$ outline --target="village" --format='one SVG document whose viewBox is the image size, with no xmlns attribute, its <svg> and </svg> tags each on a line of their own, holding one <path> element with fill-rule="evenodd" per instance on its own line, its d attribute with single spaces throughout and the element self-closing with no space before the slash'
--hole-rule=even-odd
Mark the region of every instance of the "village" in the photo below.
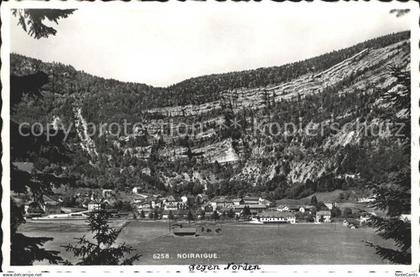
<svg viewBox="0 0 420 277">
<path fill-rule="evenodd" d="M 250 195 L 238 198 L 233 198 L 225 196 L 218 196 L 211 199 L 205 194 L 175 196 L 143 193 L 137 188 L 133 188 L 131 192 L 124 195 L 125 199 L 121 199 L 121 194 L 109 189 L 105 189 L 76 194 L 71 196 L 53 195 L 43 196 L 44 206 L 37 205 L 33 202 L 24 202 L 26 218 L 33 221 L 53 221 L 57 219 L 86 219 L 90 213 L 103 209 L 109 211 L 114 218 L 144 221 L 195 222 L 208 221 L 222 223 L 266 224 L 316 224 L 341 223 L 351 229 L 355 229 L 369 224 L 370 215 L 376 215 L 368 205 L 373 199 L 361 197 L 357 203 L 324 202 L 316 200 L 316 196 L 312 197 L 310 202 L 288 199 L 273 201 Z"/>
<path fill-rule="evenodd" d="M 418 146 L 412 140 L 418 133 L 412 121 L 418 114 L 418 95 L 411 93 L 416 80 L 413 68 L 418 59 L 414 52 L 418 36 L 415 6 L 377 5 L 367 7 L 319 5 L 316 13 L 302 7 L 276 5 L 216 7 L 200 4 L 181 9 L 175 6 L 161 9 L 161 5 L 91 9 L 81 5 L 27 5 L 23 3 L 5 4 L 1 10 L 5 41 L 2 51 L 2 95 L 5 100 L 3 141 L 5 173 L 3 179 L 2 268 L 5 274 L 92 273 L 232 273 L 329 273 L 346 274 L 354 272 L 363 273 L 413 274 L 418 271 L 418 228 L 412 225 L 411 214 L 418 215 L 418 189 L 415 176 Z"/>
</svg>

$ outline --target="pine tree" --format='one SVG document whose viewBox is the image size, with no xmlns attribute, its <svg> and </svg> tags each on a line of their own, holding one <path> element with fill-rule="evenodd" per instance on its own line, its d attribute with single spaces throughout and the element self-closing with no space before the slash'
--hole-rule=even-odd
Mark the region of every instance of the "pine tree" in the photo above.
<svg viewBox="0 0 420 277">
<path fill-rule="evenodd" d="M 172 210 L 170 210 L 168 215 L 168 219 L 170 220 L 174 220 L 175 218 L 173 213 Z"/>
<path fill-rule="evenodd" d="M 128 258 L 124 258 L 125 255 L 134 251 L 135 249 L 125 243 L 116 245 L 115 243 L 122 229 L 114 229 L 109 226 L 108 221 L 110 217 L 110 213 L 104 210 L 100 210 L 90 214 L 88 221 L 90 231 L 93 235 L 93 242 L 89 240 L 84 236 L 78 239 L 76 245 L 69 244 L 65 246 L 66 251 L 72 252 L 75 257 L 80 259 L 79 260 L 76 265 L 131 265 L 141 257 L 138 253 Z M 71 264 L 68 260 L 65 264 Z"/>
<path fill-rule="evenodd" d="M 410 71 L 404 71 L 393 67 L 391 70 L 393 76 L 397 78 L 398 83 L 402 89 L 398 90 L 391 90 L 385 93 L 383 98 L 392 104 L 392 109 L 383 117 L 394 123 L 398 123 L 393 130 L 393 139 L 403 156 L 393 164 L 391 169 L 387 168 L 377 175 L 384 175 L 371 185 L 375 198 L 373 206 L 386 212 L 386 216 L 371 216 L 371 220 L 372 224 L 382 238 L 395 241 L 395 248 L 388 248 L 369 242 L 366 243 L 375 248 L 377 253 L 384 259 L 400 264 L 411 264 L 411 222 L 403 218 L 402 215 L 411 213 L 411 179 L 410 156 L 410 140 L 411 136 L 410 123 Z M 406 109 L 407 114 L 404 116 L 397 116 L 396 112 Z M 402 131 L 397 129 L 403 126 Z"/>
<path fill-rule="evenodd" d="M 191 211 L 192 210 L 189 210 L 187 216 L 187 220 L 190 222 L 194 220 L 194 216 Z"/>
<path fill-rule="evenodd" d="M 311 201 L 310 200 L 311 205 L 316 206 L 318 205 L 318 201 L 316 196 L 314 196 L 316 195 L 312 196 Z"/>
<path fill-rule="evenodd" d="M 215 221 L 219 219 L 219 215 L 217 211 L 213 211 L 213 213 L 211 217 L 213 217 L 211 218 L 215 220 Z"/>
<path fill-rule="evenodd" d="M 66 18 L 73 13 L 75 9 L 12 9 L 12 14 L 18 18 L 18 23 L 22 28 L 26 32 L 31 36 L 32 36 L 36 39 L 45 38 L 56 34 L 57 30 L 52 27 L 45 25 L 44 22 L 46 20 L 53 22 L 57 24 L 59 19 Z"/>
<path fill-rule="evenodd" d="M 46 259 L 51 263 L 55 264 L 61 261 L 57 251 L 51 251 L 41 248 L 45 243 L 54 238 L 38 237 L 28 237 L 18 232 L 18 227 L 25 222 L 23 204 L 18 197 L 14 196 L 22 193 L 29 194 L 33 203 L 39 206 L 43 207 L 43 196 L 46 194 L 52 194 L 52 185 L 70 184 L 74 183 L 74 178 L 62 172 L 60 165 L 65 164 L 69 162 L 71 153 L 62 142 L 63 134 L 52 137 L 49 141 L 46 132 L 39 136 L 35 136 L 30 132 L 29 127 L 19 129 L 19 124 L 11 120 L 10 122 L 11 162 L 11 230 L 11 263 L 14 265 L 29 265 L 36 261 Z M 18 167 L 18 161 L 23 161 L 33 164 L 34 169 L 30 170 L 26 170 Z M 18 103 L 11 102 L 12 106 Z M 16 84 L 11 83 L 11 88 Z M 21 134 L 30 134 L 24 136 Z"/>
<path fill-rule="evenodd" d="M 54 238 L 40 237 L 29 237 L 18 232 L 18 227 L 25 222 L 23 202 L 16 195 L 22 193 L 29 194 L 34 204 L 43 207 L 43 196 L 52 192 L 52 185 L 70 184 L 74 183 L 74 178 L 63 172 L 62 166 L 69 163 L 71 159 L 71 153 L 63 142 L 64 134 L 60 132 L 53 136 L 44 132 L 41 136 L 36 136 L 30 132 L 29 128 L 19 130 L 19 124 L 11 119 L 10 123 L 11 161 L 11 223 L 11 265 L 31 265 L 36 261 L 47 260 L 54 265 L 62 261 L 57 251 L 48 250 L 42 247 L 46 242 Z M 13 15 L 17 16 L 23 29 L 36 38 L 47 37 L 55 34 L 56 30 L 43 24 L 43 20 L 47 19 L 56 23 L 59 18 L 65 18 L 75 10 L 45 10 L 19 9 L 13 11 Z M 32 75 L 24 76 L 11 76 L 10 83 L 11 103 L 11 111 L 20 102 L 24 93 L 32 97 L 41 97 L 40 91 L 42 86 L 48 82 L 48 76 L 42 72 L 38 72 Z M 34 170 L 26 170 L 16 166 L 18 161 L 29 162 L 34 165 Z"/>
<path fill-rule="evenodd" d="M 250 216 L 251 214 L 251 212 L 249 206 L 245 206 L 243 209 L 242 214 L 244 218 L 246 218 Z"/>
</svg>

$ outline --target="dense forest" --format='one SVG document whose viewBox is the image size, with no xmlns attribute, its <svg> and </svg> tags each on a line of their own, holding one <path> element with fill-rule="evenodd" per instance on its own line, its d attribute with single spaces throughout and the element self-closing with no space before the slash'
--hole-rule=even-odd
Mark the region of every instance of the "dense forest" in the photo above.
<svg viewBox="0 0 420 277">
<path fill-rule="evenodd" d="M 291 80 L 301 75 L 309 73 L 314 74 L 322 71 L 354 55 L 367 48 L 380 48 L 394 43 L 409 38 L 409 32 L 400 32 L 402 33 L 392 34 L 369 40 L 355 45 L 351 47 L 331 52 L 312 58 L 280 66 L 271 67 L 252 70 L 210 75 L 186 80 L 171 86 L 167 88 L 170 95 L 175 95 L 178 97 L 170 97 L 170 102 L 160 104 L 160 106 L 170 105 L 180 105 L 197 104 L 218 99 L 220 93 L 224 91 L 239 88 L 249 88 L 264 87 Z M 159 103 L 155 103 L 150 106 L 159 105 Z"/>
<path fill-rule="evenodd" d="M 125 119 L 129 122 L 135 122 L 140 118 L 145 118 L 145 110 L 157 107 L 184 105 L 196 105 L 213 101 L 220 100 L 225 92 L 231 90 L 239 88 L 257 88 L 273 86 L 293 79 L 307 73 L 316 74 L 368 48 L 380 48 L 409 38 L 409 31 L 388 35 L 366 41 L 351 47 L 328 53 L 309 59 L 280 66 L 244 71 L 210 75 L 189 79 L 165 88 L 159 88 L 137 83 L 126 83 L 94 76 L 81 71 L 77 71 L 71 66 L 55 63 L 45 63 L 41 61 L 16 54 L 11 54 L 11 67 L 15 75 L 19 75 L 42 71 L 49 75 L 51 82 L 47 84 L 46 89 L 52 95 L 46 95 L 43 100 L 47 105 L 39 106 L 33 105 L 31 114 L 37 118 L 54 109 L 61 108 L 62 110 L 53 112 L 64 114 L 70 114 L 68 108 L 74 104 L 83 105 L 83 112 L 88 121 L 97 122 L 113 122 Z M 66 96 L 61 99 L 57 94 Z M 62 101 L 57 105 L 56 101 Z"/>
<path fill-rule="evenodd" d="M 140 133 L 119 137 L 93 135 L 83 138 L 83 123 L 71 131 L 67 143 L 72 152 L 73 163 L 66 167 L 66 172 L 71 173 L 75 180 L 74 185 L 78 187 L 131 189 L 136 186 L 148 191 L 177 194 L 196 194 L 205 191 L 211 196 L 220 195 L 243 195 L 251 193 L 262 195 L 268 199 L 301 198 L 316 192 L 360 188 L 360 180 L 342 179 L 344 175 L 360 175 L 365 169 L 366 152 L 360 150 L 360 144 L 377 144 L 376 138 L 356 136 L 351 143 L 340 145 L 339 140 L 355 130 L 340 131 L 327 126 L 323 131 L 310 136 L 281 127 L 286 123 L 305 126 L 333 123 L 339 126 L 361 122 L 371 125 L 385 114 L 400 112 L 387 108 L 382 97 L 385 90 L 379 86 L 392 77 L 390 67 L 383 62 L 374 63 L 376 52 L 348 61 L 353 64 L 362 64 L 362 68 L 349 73 L 344 69 L 330 69 L 366 49 L 378 49 L 381 56 L 388 64 L 393 64 L 393 59 L 402 62 L 394 66 L 403 71 L 408 61 L 409 47 L 407 43 L 400 44 L 396 49 L 384 50 L 387 46 L 409 39 L 409 32 L 402 32 L 373 39 L 342 50 L 335 51 L 313 58 L 281 66 L 206 76 L 190 79 L 166 88 L 156 88 L 143 84 L 127 83 L 96 77 L 59 63 L 49 63 L 15 54 L 11 54 L 11 71 L 17 76 L 42 71 L 48 75 L 49 81 L 41 91 L 42 97 L 23 95 L 22 100 L 13 107 L 13 117 L 16 122 L 35 122 L 50 123 L 57 118 L 66 126 L 83 121 L 96 123 L 109 122 L 145 122 L 147 127 Z M 190 126 L 202 122 L 202 130 L 182 136 L 171 136 L 169 130 L 164 129 L 157 133 L 148 125 L 155 119 L 146 111 L 151 108 L 191 104 L 195 105 L 217 101 L 220 106 L 213 106 L 204 114 L 168 117 L 161 115 L 162 120 L 170 120 Z M 281 84 L 299 85 L 294 80 L 303 75 L 323 75 L 323 71 L 338 75 L 339 79 L 312 92 L 283 98 L 269 91 L 270 87 Z M 235 98 L 225 98 L 236 89 L 257 91 L 257 99 L 260 92 L 262 106 L 238 107 Z M 274 132 L 286 135 L 270 136 L 267 129 L 255 131 L 254 120 L 276 123 L 280 128 Z M 234 163 L 220 163 L 209 154 L 212 150 L 217 156 L 229 150 L 239 157 Z M 205 138 L 202 133 L 212 133 Z"/>
</svg>

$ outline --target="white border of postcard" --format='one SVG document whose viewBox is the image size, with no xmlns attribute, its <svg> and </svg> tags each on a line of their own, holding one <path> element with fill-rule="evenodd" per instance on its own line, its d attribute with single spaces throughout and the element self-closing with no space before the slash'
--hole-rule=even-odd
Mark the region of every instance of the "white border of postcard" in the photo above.
<svg viewBox="0 0 420 277">
<path fill-rule="evenodd" d="M 3 125 L 1 134 L 4 152 L 2 158 L 3 171 L 2 180 L 3 190 L 2 209 L 3 219 L 2 223 L 3 237 L 2 251 L 3 255 L 3 267 L 4 274 L 11 273 L 30 274 L 38 273 L 47 274 L 64 274 L 73 275 L 77 273 L 120 273 L 136 276 L 142 273 L 157 274 L 189 273 L 188 265 L 152 265 L 116 266 L 72 266 L 54 265 L 10 266 L 10 243 L 9 239 L 10 205 L 10 151 L 9 129 L 10 111 L 9 101 L 10 39 L 10 8 L 72 8 L 111 9 L 119 7 L 123 8 L 157 5 L 163 8 L 185 8 L 195 5 L 205 5 L 212 8 L 222 5 L 229 5 L 238 10 L 245 5 L 266 5 L 268 9 L 273 5 L 281 5 L 285 8 L 297 5 L 303 9 L 310 9 L 316 12 L 316 5 L 356 5 L 362 8 L 366 5 L 388 5 L 390 9 L 397 8 L 410 9 L 411 29 L 411 76 L 412 96 L 411 100 L 412 148 L 411 152 L 412 184 L 412 265 L 264 265 L 260 265 L 261 271 L 239 272 L 243 274 L 251 274 L 262 273 L 266 275 L 281 275 L 305 276 L 329 273 L 349 276 L 353 274 L 368 276 L 376 275 L 381 276 L 398 276 L 397 271 L 401 272 L 402 276 L 412 276 L 419 271 L 420 254 L 419 247 L 419 201 L 420 197 L 419 188 L 419 162 L 420 154 L 419 139 L 420 135 L 419 120 L 420 116 L 419 107 L 420 94 L 419 87 L 420 80 L 419 75 L 419 33 L 419 4 L 414 1 L 407 3 L 393 2 L 389 3 L 381 2 L 347 2 L 343 1 L 332 3 L 317 1 L 311 3 L 303 2 L 298 3 L 288 2 L 278 2 L 267 0 L 260 2 L 219 2 L 208 0 L 204 2 L 188 0 L 181 2 L 169 0 L 168 2 L 143 2 L 139 1 L 125 2 L 83 2 L 71 1 L 63 2 L 59 1 L 49 2 L 39 1 L 3 2 L 1 6 L 1 17 L 2 23 L 1 32 L 3 43 L 1 47 L 1 58 L 2 62 L 1 73 L 3 106 L 1 113 Z M 211 272 L 224 275 L 232 272 L 220 270 Z M 195 270 L 195 274 L 203 274 Z"/>
</svg>

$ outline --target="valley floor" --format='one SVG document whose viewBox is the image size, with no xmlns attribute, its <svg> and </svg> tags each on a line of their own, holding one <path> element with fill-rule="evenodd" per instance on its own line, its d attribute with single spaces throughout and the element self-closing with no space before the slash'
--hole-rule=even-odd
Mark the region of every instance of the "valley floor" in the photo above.
<svg viewBox="0 0 420 277">
<path fill-rule="evenodd" d="M 118 242 L 125 242 L 134 247 L 142 256 L 136 264 L 169 264 L 226 264 L 230 262 L 262 264 L 382 264 L 387 262 L 380 259 L 373 249 L 365 245 L 365 240 L 391 247 L 392 242 L 383 240 L 377 236 L 372 228 L 349 229 L 340 223 L 322 224 L 305 224 L 263 225 L 241 224 L 227 223 L 222 225 L 222 234 L 213 236 L 185 237 L 176 237 L 169 233 L 169 223 L 153 221 L 130 221 L 118 220 L 111 223 L 115 226 L 125 226 L 119 237 Z M 29 222 L 22 225 L 20 231 L 29 236 L 42 236 L 51 237 L 55 239 L 45 245 L 47 249 L 60 251 L 62 257 L 74 263 L 74 258 L 61 247 L 66 244 L 74 243 L 74 239 L 86 234 L 88 230 L 84 221 L 56 221 L 54 222 Z M 199 259 L 178 258 L 178 254 L 186 253 L 211 254 L 216 253 L 217 258 L 207 259 L 203 258 Z"/>
</svg>

